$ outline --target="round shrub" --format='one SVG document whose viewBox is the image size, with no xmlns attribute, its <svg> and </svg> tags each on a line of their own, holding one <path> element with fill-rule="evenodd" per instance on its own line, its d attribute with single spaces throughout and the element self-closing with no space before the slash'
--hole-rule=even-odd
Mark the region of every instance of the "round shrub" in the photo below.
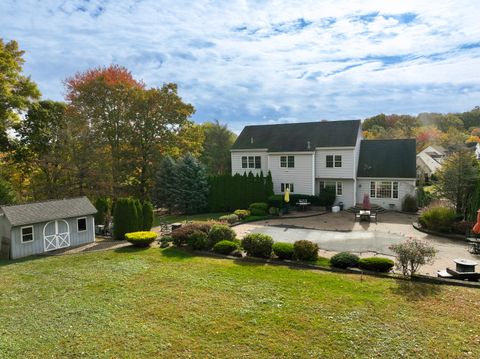
<svg viewBox="0 0 480 359">
<path fill-rule="evenodd" d="M 248 256 L 264 258 L 270 258 L 272 253 L 273 241 L 272 237 L 264 234 L 254 233 L 248 235 L 243 238 L 241 243 L 246 252 Z"/>
<path fill-rule="evenodd" d="M 279 259 L 284 260 L 289 260 L 293 258 L 294 251 L 294 247 L 292 243 L 278 242 L 277 242 L 273 244 L 273 248 L 272 248 L 274 253 Z"/>
<path fill-rule="evenodd" d="M 404 198 L 402 205 L 402 211 L 407 212 L 413 213 L 417 212 L 418 208 L 417 206 L 417 202 L 416 198 L 410 195 L 406 195 Z"/>
<path fill-rule="evenodd" d="M 442 232 L 450 232 L 453 224 L 456 218 L 456 214 L 454 209 L 447 207 L 435 206 L 427 209 L 422 213 L 419 219 L 420 224 L 425 227 L 425 228 Z"/>
<path fill-rule="evenodd" d="M 227 223 L 231 224 L 235 223 L 239 221 L 239 217 L 235 214 L 229 214 L 231 215 L 226 215 L 219 217 L 219 221 L 223 222 L 227 222 Z"/>
<path fill-rule="evenodd" d="M 236 234 L 229 226 L 220 224 L 215 224 L 217 225 L 213 225 L 208 235 L 211 245 L 212 246 L 213 246 L 220 241 L 225 240 L 233 241 L 236 237 Z"/>
<path fill-rule="evenodd" d="M 187 244 L 193 248 L 193 249 L 200 250 L 204 250 L 209 248 L 209 242 L 207 234 L 199 230 L 195 230 L 188 236 L 187 240 Z"/>
<path fill-rule="evenodd" d="M 333 267 L 342 268 L 354 267 L 358 267 L 359 258 L 357 255 L 347 252 L 341 252 L 331 257 L 330 262 Z"/>
<path fill-rule="evenodd" d="M 160 247 L 163 248 L 169 247 L 169 243 L 172 242 L 173 242 L 173 240 L 172 236 L 168 235 L 165 235 L 160 238 Z"/>
<path fill-rule="evenodd" d="M 359 268 L 372 271 L 379 272 L 388 272 L 392 269 L 394 265 L 394 261 L 390 260 L 392 259 L 377 257 L 371 257 L 367 258 L 363 258 L 359 260 L 358 264 Z"/>
<path fill-rule="evenodd" d="M 145 231 L 137 231 L 139 232 L 134 232 L 126 233 L 125 235 L 125 239 L 132 244 L 137 247 L 146 247 L 150 246 L 151 243 L 155 241 L 157 237 L 157 233 L 153 232 Z"/>
<path fill-rule="evenodd" d="M 318 258 L 318 252 L 319 248 L 317 244 L 307 240 L 299 240 L 294 243 L 293 248 L 294 256 L 297 260 L 302 261 L 316 261 Z"/>
<path fill-rule="evenodd" d="M 229 254 L 238 249 L 238 244 L 235 242 L 227 240 L 221 240 L 213 246 L 213 251 L 217 253 L 224 254 Z"/>
<path fill-rule="evenodd" d="M 268 204 L 263 202 L 256 202 L 258 203 L 254 203 L 250 204 L 249 209 L 251 213 L 252 216 L 264 216 L 267 214 L 268 208 Z"/>
<path fill-rule="evenodd" d="M 246 219 L 245 218 L 250 216 L 251 214 L 249 210 L 238 209 L 234 211 L 234 214 L 237 215 L 240 220 Z"/>
<path fill-rule="evenodd" d="M 198 230 L 208 234 L 213 225 L 213 222 L 195 222 L 184 225 L 172 231 L 171 235 L 173 240 L 174 245 L 178 246 L 182 246 L 186 244 L 189 236 L 195 231 Z"/>
<path fill-rule="evenodd" d="M 270 207 L 269 210 L 269 214 L 274 216 L 278 216 L 280 212 L 280 209 L 276 207 Z"/>
</svg>

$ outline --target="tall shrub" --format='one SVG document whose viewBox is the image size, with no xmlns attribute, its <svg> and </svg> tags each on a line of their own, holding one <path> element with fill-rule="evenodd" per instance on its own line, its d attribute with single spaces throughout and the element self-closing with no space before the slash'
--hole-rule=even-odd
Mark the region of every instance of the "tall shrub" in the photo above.
<svg viewBox="0 0 480 359">
<path fill-rule="evenodd" d="M 143 207 L 141 202 L 137 199 L 133 199 L 133 203 L 135 207 L 135 219 L 137 231 L 141 231 L 143 227 Z"/>
<path fill-rule="evenodd" d="M 143 220 L 143 224 L 142 222 L 143 227 L 142 230 L 147 231 L 149 231 L 152 227 L 154 219 L 153 204 L 148 201 L 144 201 L 143 204 L 142 210 Z"/>
<path fill-rule="evenodd" d="M 118 240 L 123 240 L 126 233 L 135 232 L 137 231 L 138 227 L 137 209 L 134 200 L 130 198 L 118 198 L 116 201 L 115 210 L 113 219 L 114 225 L 114 238 Z"/>
<path fill-rule="evenodd" d="M 416 273 L 422 265 L 432 263 L 436 255 L 437 251 L 433 246 L 424 241 L 412 238 L 403 243 L 390 246 L 390 249 L 396 254 L 396 265 L 397 269 L 401 270 L 404 275 L 412 275 Z"/>
<path fill-rule="evenodd" d="M 97 210 L 97 212 L 95 215 L 95 223 L 99 225 L 104 225 L 106 222 L 109 215 L 110 209 L 110 202 L 108 198 L 104 197 L 98 197 L 95 202 L 95 206 Z"/>
<path fill-rule="evenodd" d="M 169 156 L 165 156 L 160 163 L 159 169 L 156 174 L 154 190 L 152 195 L 152 199 L 155 205 L 160 208 L 161 207 L 171 210 L 175 204 L 175 200 L 173 196 L 173 191 L 175 187 L 176 183 L 176 162 Z"/>
</svg>

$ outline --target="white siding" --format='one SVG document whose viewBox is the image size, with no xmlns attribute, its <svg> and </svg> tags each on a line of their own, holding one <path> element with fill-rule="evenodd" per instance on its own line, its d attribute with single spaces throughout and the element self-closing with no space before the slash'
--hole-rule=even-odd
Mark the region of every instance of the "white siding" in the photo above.
<svg viewBox="0 0 480 359">
<path fill-rule="evenodd" d="M 283 183 L 294 183 L 294 194 L 304 194 L 311 195 L 314 193 L 313 174 L 313 163 L 312 159 L 313 153 L 303 154 L 298 154 L 287 153 L 283 154 L 269 154 L 268 158 L 269 168 L 271 172 L 274 185 L 274 192 L 277 194 L 282 194 L 280 184 Z M 295 168 L 284 168 L 280 167 L 280 157 L 281 155 L 295 156 Z"/>
<path fill-rule="evenodd" d="M 263 171 L 264 175 L 268 174 L 267 151 L 232 151 L 231 154 L 232 171 L 232 175 L 239 174 L 243 175 L 246 171 L 247 175 L 250 171 L 255 175 Z M 242 156 L 261 156 L 261 169 L 249 168 L 242 168 Z"/>
<path fill-rule="evenodd" d="M 364 193 L 366 193 L 369 195 L 371 203 L 378 205 L 384 208 L 389 209 L 401 210 L 404 197 L 408 194 L 414 196 L 415 196 L 415 189 L 416 181 L 412 179 L 373 178 L 369 179 L 357 179 L 357 203 L 363 203 Z M 370 182 L 372 181 L 397 181 L 399 184 L 399 199 L 380 198 L 370 198 Z"/>
<path fill-rule="evenodd" d="M 315 172 L 315 178 L 349 178 L 351 179 L 355 177 L 354 168 L 354 148 L 350 149 L 330 149 L 327 148 L 323 149 L 316 149 Z M 342 166 L 338 167 L 326 168 L 326 155 L 342 155 Z"/>
<path fill-rule="evenodd" d="M 345 179 L 337 178 L 339 179 L 324 178 L 320 179 L 316 178 L 316 185 L 315 194 L 318 195 L 320 190 L 320 182 L 331 181 L 342 182 L 342 195 L 336 197 L 335 204 L 337 204 L 342 201 L 344 205 L 344 210 L 354 206 L 354 179 Z"/>
</svg>

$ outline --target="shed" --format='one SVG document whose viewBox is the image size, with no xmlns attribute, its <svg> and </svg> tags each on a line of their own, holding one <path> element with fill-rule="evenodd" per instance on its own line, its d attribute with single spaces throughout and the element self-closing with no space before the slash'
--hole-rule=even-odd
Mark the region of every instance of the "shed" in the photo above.
<svg viewBox="0 0 480 359">
<path fill-rule="evenodd" d="M 14 259 L 48 252 L 63 248 L 77 246 L 95 241 L 94 215 L 97 211 L 87 197 L 78 198 L 62 199 L 16 205 L 0 206 L 0 258 Z"/>
</svg>

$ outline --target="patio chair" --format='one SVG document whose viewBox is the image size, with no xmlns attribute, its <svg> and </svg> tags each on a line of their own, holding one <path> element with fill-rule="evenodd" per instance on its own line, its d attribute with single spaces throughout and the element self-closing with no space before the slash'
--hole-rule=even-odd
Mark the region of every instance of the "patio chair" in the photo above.
<svg viewBox="0 0 480 359">
<path fill-rule="evenodd" d="M 377 225 L 378 221 L 378 217 L 377 212 L 375 212 L 371 211 L 370 216 L 370 221 L 372 221 L 372 218 L 374 220 Z"/>
<path fill-rule="evenodd" d="M 171 232 L 171 227 L 167 222 L 163 222 L 163 221 L 159 223 L 160 228 L 160 232 L 163 234 L 167 234 Z"/>
</svg>

